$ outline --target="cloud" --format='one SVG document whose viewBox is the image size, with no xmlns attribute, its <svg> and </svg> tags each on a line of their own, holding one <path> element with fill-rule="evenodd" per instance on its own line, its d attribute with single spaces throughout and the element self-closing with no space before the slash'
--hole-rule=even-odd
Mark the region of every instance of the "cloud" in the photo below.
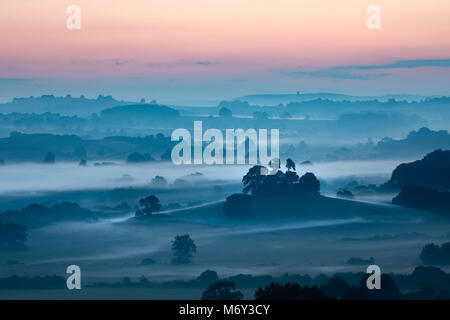
<svg viewBox="0 0 450 320">
<path fill-rule="evenodd" d="M 197 61 L 196 65 L 197 64 L 200 65 L 207 66 L 211 64 L 213 64 L 209 61 Z"/>
<path fill-rule="evenodd" d="M 416 60 L 399 60 L 392 63 L 379 65 L 361 65 L 345 66 L 337 67 L 335 68 L 346 69 L 362 70 L 385 69 L 401 69 L 399 68 L 405 69 L 425 67 L 450 67 L 450 59 L 418 59 Z"/>
<path fill-rule="evenodd" d="M 367 80 L 378 79 L 390 76 L 390 73 L 374 73 L 376 74 L 359 73 L 356 71 L 367 70 L 394 69 L 408 69 L 426 67 L 439 67 L 441 68 L 450 67 L 450 59 L 418 59 L 414 60 L 399 60 L 391 63 L 378 65 L 355 65 L 339 66 L 311 71 L 296 71 L 288 73 L 288 75 L 305 78 L 322 78 L 339 79 L 362 80 Z"/>
<path fill-rule="evenodd" d="M 366 80 L 377 79 L 386 77 L 390 75 L 389 73 L 366 74 L 354 73 L 349 71 L 341 70 L 339 68 L 332 68 L 313 71 L 299 71 L 288 73 L 291 76 L 299 77 L 304 78 L 325 78 L 336 79 L 357 80 Z"/>
<path fill-rule="evenodd" d="M 126 64 L 130 62 L 130 60 L 120 59 L 113 59 L 113 61 L 116 66 L 120 66 Z"/>
<path fill-rule="evenodd" d="M 159 68 L 163 67 L 170 68 L 184 67 L 201 66 L 208 66 L 213 64 L 213 62 L 206 60 L 200 60 L 196 61 L 188 60 L 179 60 L 175 61 L 161 62 L 156 62 L 147 64 L 148 67 L 153 68 Z"/>
</svg>

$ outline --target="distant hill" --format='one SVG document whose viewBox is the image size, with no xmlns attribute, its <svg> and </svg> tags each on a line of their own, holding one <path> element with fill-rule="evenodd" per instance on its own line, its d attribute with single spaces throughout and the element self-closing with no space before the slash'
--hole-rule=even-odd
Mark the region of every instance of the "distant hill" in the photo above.
<svg viewBox="0 0 450 320">
<path fill-rule="evenodd" d="M 300 198 L 290 197 L 280 197 L 277 199 L 259 199 L 252 202 L 252 211 L 247 217 L 237 218 L 229 218 L 224 214 L 223 207 L 224 202 L 191 208 L 178 210 L 172 213 L 166 215 L 174 219 L 188 222 L 215 223 L 224 220 L 237 222 L 250 223 L 267 220 L 300 220 L 305 219 L 312 220 L 335 219 L 370 218 L 380 218 L 393 217 L 401 219 L 403 218 L 407 219 L 416 215 L 423 215 L 425 212 L 416 210 L 399 207 L 391 207 L 383 205 L 371 204 L 348 200 L 338 199 L 322 196 L 316 197 Z M 138 218 L 134 222 L 144 221 Z"/>
<path fill-rule="evenodd" d="M 422 155 L 438 149 L 450 149 L 450 133 L 446 130 L 434 131 L 424 127 L 418 130 L 410 132 L 406 138 L 397 140 L 385 138 L 378 142 L 371 151 L 371 153 L 386 155 L 399 158 L 406 157 L 413 155 L 422 154 Z"/>
<path fill-rule="evenodd" d="M 444 191 L 437 191 L 429 188 L 412 185 L 405 185 L 402 189 L 400 193 L 392 200 L 393 203 L 404 207 L 415 208 L 432 212 L 438 214 L 443 215 L 450 216 L 450 192 Z"/>
<path fill-rule="evenodd" d="M 112 121 L 116 120 L 121 121 L 128 119 L 133 121 L 148 120 L 163 118 L 172 118 L 177 117 L 181 114 L 179 111 L 169 107 L 161 105 L 155 104 L 141 104 L 137 105 L 135 104 L 133 105 L 129 105 L 119 106 L 103 110 L 101 113 L 101 117 L 107 120 Z"/>
<path fill-rule="evenodd" d="M 413 101 L 417 101 L 425 98 L 425 96 L 415 95 L 404 95 L 400 94 L 396 95 L 370 96 L 359 96 L 331 93 L 298 93 L 296 94 L 262 94 L 248 95 L 236 98 L 232 100 L 241 100 L 252 104 L 267 105 L 272 105 L 285 104 L 291 102 L 297 102 L 308 101 L 318 99 L 326 99 L 336 101 L 341 101 L 345 100 L 352 101 L 364 101 L 377 99 L 381 101 L 385 101 L 391 99 Z"/>
<path fill-rule="evenodd" d="M 102 216 L 101 213 L 95 212 L 82 208 L 77 203 L 65 202 L 58 203 L 51 206 L 47 206 L 39 204 L 32 204 L 20 210 L 9 210 L 4 212 L 0 212 L 0 220 L 5 223 L 18 223 L 27 227 L 28 228 L 32 228 L 63 221 L 93 221 Z"/>
<path fill-rule="evenodd" d="M 418 186 L 427 187 L 439 190 L 450 190 L 450 150 L 436 150 L 426 155 L 423 159 L 408 163 L 403 163 L 396 167 L 392 173 L 391 179 L 388 182 L 381 186 L 382 189 L 401 189 L 403 186 L 411 184 Z"/>
<path fill-rule="evenodd" d="M 116 100 L 110 96 L 104 96 L 100 95 L 95 99 L 89 99 L 82 96 L 78 98 L 75 98 L 69 95 L 62 97 L 56 97 L 53 95 L 44 95 L 40 97 L 14 98 L 11 102 L 0 104 L 0 113 L 10 113 L 14 112 L 19 113 L 45 113 L 47 112 L 58 113 L 62 115 L 80 115 L 85 116 L 90 115 L 93 113 L 98 113 L 103 109 L 121 105 L 130 104 L 130 102 L 120 101 Z"/>
<path fill-rule="evenodd" d="M 137 152 L 142 153 L 149 153 L 154 157 L 158 157 L 174 145 L 169 138 L 161 134 L 139 137 L 113 136 L 102 139 L 83 139 L 76 135 L 33 134 L 23 134 L 19 132 L 12 132 L 9 137 L 4 138 L 0 138 L 0 159 L 6 163 L 18 161 L 25 161 L 42 162 L 45 155 L 50 152 L 56 155 L 56 162 L 61 161 L 78 161 L 84 159 L 88 160 L 99 159 L 114 160 L 112 159 L 125 160 L 129 154 Z"/>
</svg>

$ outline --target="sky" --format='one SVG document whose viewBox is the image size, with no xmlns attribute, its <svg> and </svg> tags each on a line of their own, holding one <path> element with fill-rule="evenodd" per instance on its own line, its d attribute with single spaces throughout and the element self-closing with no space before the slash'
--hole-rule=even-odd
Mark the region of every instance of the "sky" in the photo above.
<svg viewBox="0 0 450 320">
<path fill-rule="evenodd" d="M 173 103 L 207 101 L 218 101 L 248 94 L 311 92 L 332 92 L 359 95 L 405 94 L 450 95 L 450 1 L 446 0 L 270 0 L 13 0 L 0 0 L 0 101 L 7 101 L 14 97 L 47 94 L 95 97 L 100 94 L 128 100 L 144 98 Z M 66 11 L 71 4 L 80 7 L 80 29 L 72 30 L 67 29 L 67 21 L 71 14 Z M 367 21 L 374 13 L 366 11 L 372 4 L 380 8 L 380 29 L 368 29 Z"/>
</svg>

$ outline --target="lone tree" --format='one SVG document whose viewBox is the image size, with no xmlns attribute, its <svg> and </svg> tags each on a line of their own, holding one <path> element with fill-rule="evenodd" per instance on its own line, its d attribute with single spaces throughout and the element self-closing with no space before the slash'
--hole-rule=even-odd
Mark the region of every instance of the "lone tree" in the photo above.
<svg viewBox="0 0 450 320">
<path fill-rule="evenodd" d="M 161 205 L 159 200 L 156 196 L 152 195 L 147 196 L 147 197 L 140 199 L 139 203 L 140 207 L 140 209 L 136 211 L 136 216 L 140 216 L 149 215 L 154 214 L 152 213 L 160 211 Z"/>
<path fill-rule="evenodd" d="M 243 298 L 243 294 L 239 291 L 235 291 L 235 286 L 234 282 L 230 281 L 217 281 L 209 286 L 206 290 L 202 293 L 201 300 L 240 300 Z"/>
<path fill-rule="evenodd" d="M 296 169 L 295 163 L 292 159 L 288 158 L 286 161 L 286 167 L 288 171 L 295 171 Z"/>
<path fill-rule="evenodd" d="M 172 260 L 172 264 L 186 264 L 191 262 L 190 260 L 192 256 L 196 253 L 196 246 L 194 242 L 187 233 L 186 235 L 176 236 L 172 243 L 172 250 L 174 253 L 174 257 Z"/>
</svg>

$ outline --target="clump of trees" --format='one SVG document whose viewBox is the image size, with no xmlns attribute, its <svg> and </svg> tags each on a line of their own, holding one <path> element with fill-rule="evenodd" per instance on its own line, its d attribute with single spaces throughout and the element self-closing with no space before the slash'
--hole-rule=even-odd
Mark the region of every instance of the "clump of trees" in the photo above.
<svg viewBox="0 0 450 320">
<path fill-rule="evenodd" d="M 172 260 L 172 264 L 187 264 L 191 262 L 191 258 L 196 252 L 197 248 L 195 244 L 194 240 L 192 240 L 188 234 L 180 235 L 176 236 L 172 243 L 172 249 L 174 256 Z"/>
<path fill-rule="evenodd" d="M 158 175 L 151 180 L 151 184 L 155 186 L 162 187 L 166 187 L 168 185 L 168 181 L 162 176 L 158 176 Z"/>
<path fill-rule="evenodd" d="M 98 217 L 97 213 L 80 207 L 77 203 L 67 202 L 62 202 L 50 206 L 46 206 L 41 204 L 32 204 L 20 210 L 8 210 L 0 214 L 2 218 L 2 223 L 16 223 L 31 228 L 38 227 L 43 225 L 62 221 L 81 220 L 90 220 L 95 219 Z"/>
<path fill-rule="evenodd" d="M 251 203 L 253 198 L 263 197 L 300 196 L 316 196 L 320 195 L 320 182 L 313 173 L 308 172 L 299 177 L 296 171 L 296 167 L 295 162 L 291 159 L 287 159 L 285 172 L 279 170 L 273 175 L 266 175 L 262 174 L 265 167 L 258 165 L 252 166 L 242 180 L 244 186 L 241 194 L 234 194 L 228 197 L 224 205 L 224 210 L 225 214 L 238 216 L 247 215 L 251 210 Z"/>
<path fill-rule="evenodd" d="M 307 172 L 303 176 L 299 177 L 295 170 L 295 163 L 291 159 L 287 159 L 286 164 L 287 171 L 285 172 L 278 170 L 276 174 L 272 175 L 265 175 L 261 174 L 264 167 L 259 165 L 253 166 L 243 178 L 242 181 L 244 185 L 243 191 L 244 195 L 250 193 L 254 196 L 269 196 L 292 195 L 320 195 L 320 182 L 313 173 Z"/>
<path fill-rule="evenodd" d="M 242 292 L 235 290 L 235 286 L 234 282 L 230 281 L 226 281 L 222 280 L 223 281 L 218 281 L 211 284 L 202 294 L 201 299 L 204 300 L 242 300 L 243 296 Z"/>
<path fill-rule="evenodd" d="M 306 285 L 302 287 L 297 283 L 284 283 L 272 282 L 264 287 L 260 287 L 255 293 L 255 300 L 326 300 L 330 299 L 349 300 L 392 300 L 402 298 L 402 295 L 395 282 L 389 275 L 381 274 L 381 289 L 377 290 L 369 290 L 365 284 L 369 275 L 364 274 L 359 283 L 351 285 L 344 279 L 340 277 L 336 277 L 330 278 L 326 284 L 322 286 L 314 285 L 310 286 Z"/>
<path fill-rule="evenodd" d="M 446 242 L 440 246 L 433 243 L 430 243 L 424 246 L 420 254 L 420 258 L 422 262 L 428 265 L 450 265 L 450 242 Z"/>
<path fill-rule="evenodd" d="M 161 204 L 159 200 L 156 196 L 152 195 L 147 196 L 147 197 L 140 199 L 139 204 L 140 207 L 135 213 L 136 216 L 144 216 L 151 215 L 156 212 L 159 212 L 161 208 Z"/>
<path fill-rule="evenodd" d="M 128 163 L 141 163 L 154 161 L 154 158 L 148 153 L 140 154 L 142 153 L 135 152 L 128 155 L 127 160 Z"/>
<path fill-rule="evenodd" d="M 263 288 L 261 286 L 255 293 L 255 300 L 325 300 L 329 299 L 322 289 L 317 286 L 307 286 L 301 287 L 296 283 L 290 284 L 292 283 L 279 284 L 281 283 L 271 282 Z"/>
<path fill-rule="evenodd" d="M 14 275 L 6 278 L 0 278 L 0 290 L 37 290 L 60 289 L 66 289 L 66 280 L 64 277 L 55 275 L 41 276 L 35 276 L 31 277 Z"/>
</svg>

